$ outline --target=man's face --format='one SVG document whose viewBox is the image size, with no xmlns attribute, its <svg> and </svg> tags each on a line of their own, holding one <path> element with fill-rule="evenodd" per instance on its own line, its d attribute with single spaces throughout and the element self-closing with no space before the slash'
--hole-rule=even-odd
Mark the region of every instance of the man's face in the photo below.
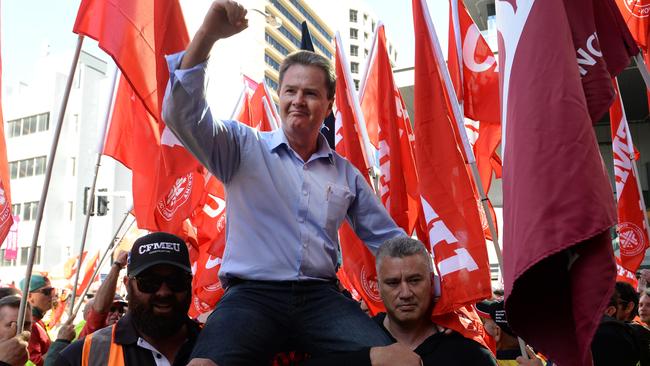
<svg viewBox="0 0 650 366">
<path fill-rule="evenodd" d="M 378 271 L 379 288 L 381 297 L 391 321 L 404 324 L 418 322 L 428 318 L 431 306 L 433 290 L 430 271 L 427 259 L 420 255 L 413 255 L 402 258 L 386 257 L 382 258 Z"/>
<path fill-rule="evenodd" d="M 129 303 L 128 308 L 138 329 L 144 334 L 154 338 L 166 338 L 177 332 L 186 321 L 191 299 L 191 275 L 173 266 L 163 264 L 152 267 L 142 272 L 134 279 L 126 278 L 129 297 Z"/>
<path fill-rule="evenodd" d="M 106 321 L 106 325 L 111 325 L 115 323 L 123 316 L 127 309 L 126 305 L 122 303 L 113 303 L 109 309 L 108 315 Z"/>
<path fill-rule="evenodd" d="M 641 320 L 642 321 L 647 324 L 650 324 L 650 296 L 643 294 L 640 299 L 638 312 Z"/>
<path fill-rule="evenodd" d="M 326 78 L 325 72 L 318 67 L 295 64 L 289 67 L 284 74 L 279 94 L 280 114 L 283 129 L 290 138 L 310 136 L 319 131 L 324 119 L 331 111 L 333 101 L 327 98 Z"/>
<path fill-rule="evenodd" d="M 12 329 L 12 325 L 16 323 L 18 318 L 19 309 L 9 306 L 3 306 L 0 310 L 0 341 L 6 340 L 15 336 L 15 329 Z M 31 312 L 27 311 L 25 317 L 23 330 L 27 331 L 31 331 L 32 321 Z"/>
<path fill-rule="evenodd" d="M 53 301 L 56 295 L 56 292 L 48 280 L 44 286 L 36 290 L 29 293 L 28 298 L 30 305 L 38 309 L 44 313 L 51 309 L 53 306 Z"/>
</svg>

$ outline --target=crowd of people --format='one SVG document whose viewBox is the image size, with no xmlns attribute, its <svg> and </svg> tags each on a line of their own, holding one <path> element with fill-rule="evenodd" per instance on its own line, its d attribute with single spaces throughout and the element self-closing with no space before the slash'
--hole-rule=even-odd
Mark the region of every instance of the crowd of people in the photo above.
<svg viewBox="0 0 650 366">
<path fill-rule="evenodd" d="M 15 330 L 20 296 L 9 293 L 0 300 L 0 365 L 115 365 L 331 365 L 553 365 L 552 361 L 527 348 L 522 356 L 519 340 L 509 325 L 501 297 L 475 304 L 484 326 L 485 341 L 483 345 L 432 321 L 431 312 L 436 300 L 431 256 L 422 242 L 408 237 L 393 221 L 359 171 L 329 147 L 319 128 L 332 109 L 336 81 L 330 60 L 306 50 L 288 55 L 280 67 L 279 107 L 282 129 L 262 133 L 234 121 L 213 120 L 205 95 L 205 73 L 211 49 L 218 40 L 235 35 L 247 27 L 246 10 L 233 0 L 217 0 L 212 4 L 203 23 L 186 51 L 167 57 L 170 79 L 163 106 L 164 121 L 188 150 L 225 185 L 227 196 L 227 243 L 219 276 L 226 292 L 202 327 L 187 315 L 192 298 L 192 273 L 187 245 L 180 237 L 157 231 L 137 239 L 129 253 L 118 253 L 108 274 L 91 301 L 85 304 L 83 327 L 69 319 L 61 325 L 53 342 L 42 319 L 52 306 L 54 290 L 47 276 L 32 275 L 28 292 L 29 305 L 23 332 Z M 594 340 L 592 351 L 596 365 L 648 365 L 650 306 L 648 290 L 640 295 L 627 284 L 618 283 Z M 352 297 L 340 288 L 336 274 L 339 267 L 338 229 L 345 219 L 375 256 L 378 286 L 386 312 L 369 317 Z M 116 294 L 121 270 L 127 268 L 121 284 L 126 290 L 126 301 Z"/>
</svg>

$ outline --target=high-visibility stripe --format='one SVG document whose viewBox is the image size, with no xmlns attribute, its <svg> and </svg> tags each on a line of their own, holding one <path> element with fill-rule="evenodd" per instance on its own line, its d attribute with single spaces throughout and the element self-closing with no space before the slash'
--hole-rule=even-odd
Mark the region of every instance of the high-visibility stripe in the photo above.
<svg viewBox="0 0 650 366">
<path fill-rule="evenodd" d="M 89 334 L 85 338 L 83 346 L 82 355 L 81 366 L 88 366 L 88 360 L 91 346 L 92 342 L 93 333 Z"/>
<path fill-rule="evenodd" d="M 116 325 L 112 325 L 114 326 L 101 329 L 87 336 L 84 341 L 81 366 L 124 366 L 124 358 L 122 346 L 113 341 L 115 335 Z"/>
</svg>

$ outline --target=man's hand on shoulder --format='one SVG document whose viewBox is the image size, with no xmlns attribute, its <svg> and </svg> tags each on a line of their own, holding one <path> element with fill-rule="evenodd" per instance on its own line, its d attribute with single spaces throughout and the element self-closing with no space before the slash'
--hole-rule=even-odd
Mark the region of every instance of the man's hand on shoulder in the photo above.
<svg viewBox="0 0 650 366">
<path fill-rule="evenodd" d="M 407 347 L 399 343 L 395 343 L 391 345 L 382 347 L 373 347 L 370 351 L 370 358 L 372 366 L 384 366 L 382 365 L 391 366 L 395 365 L 406 366 L 422 366 L 422 359 L 414 352 Z"/>
</svg>

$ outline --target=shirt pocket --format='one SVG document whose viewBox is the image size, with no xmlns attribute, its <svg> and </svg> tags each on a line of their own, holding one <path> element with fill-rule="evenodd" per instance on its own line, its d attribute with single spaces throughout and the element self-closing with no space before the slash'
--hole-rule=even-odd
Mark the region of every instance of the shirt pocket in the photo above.
<svg viewBox="0 0 650 366">
<path fill-rule="evenodd" d="M 326 212 L 325 229 L 334 236 L 345 218 L 347 211 L 349 207 L 352 195 L 348 187 L 331 183 L 326 184 Z"/>
</svg>

